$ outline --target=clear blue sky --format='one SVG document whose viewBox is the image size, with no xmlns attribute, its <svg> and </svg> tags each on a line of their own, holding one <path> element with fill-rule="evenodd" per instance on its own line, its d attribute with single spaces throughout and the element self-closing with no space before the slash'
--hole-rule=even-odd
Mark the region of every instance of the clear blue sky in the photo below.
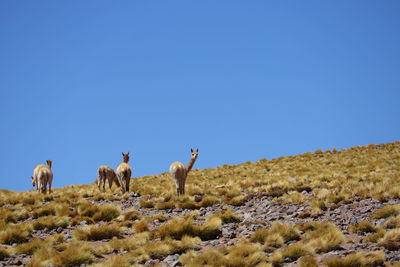
<svg viewBox="0 0 400 267">
<path fill-rule="evenodd" d="M 190 148 L 199 148 L 199 157 L 194 167 L 200 169 L 314 151 L 319 148 L 347 148 L 351 146 L 399 141 L 400 125 L 400 1 L 107 1 L 24 1 L 2 0 L 0 4 L 0 188 L 15 190 L 32 190 L 30 179 L 34 165 L 53 159 L 54 187 L 92 182 L 97 178 L 97 167 L 103 163 L 115 167 L 122 159 L 121 152 L 130 152 L 134 177 L 165 172 L 173 161 L 189 162 Z"/>
</svg>

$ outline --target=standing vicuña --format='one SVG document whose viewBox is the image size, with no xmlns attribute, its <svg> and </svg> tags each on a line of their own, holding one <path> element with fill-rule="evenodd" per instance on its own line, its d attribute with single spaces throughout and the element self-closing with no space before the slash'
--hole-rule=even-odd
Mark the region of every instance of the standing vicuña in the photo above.
<svg viewBox="0 0 400 267">
<path fill-rule="evenodd" d="M 170 173 L 175 180 L 177 191 L 178 197 L 185 194 L 185 185 L 186 179 L 188 174 L 192 168 L 197 158 L 198 154 L 198 149 L 194 152 L 192 148 L 191 150 L 191 157 L 190 161 L 187 166 L 180 162 L 175 162 L 170 165 Z"/>
<path fill-rule="evenodd" d="M 112 168 L 106 165 L 101 165 L 98 169 L 98 185 L 100 192 L 101 190 L 101 183 L 103 186 L 103 190 L 105 193 L 105 188 L 106 180 L 108 180 L 110 190 L 111 190 L 113 182 L 119 187 L 121 187 L 121 185 L 119 182 L 116 174 Z"/>
<path fill-rule="evenodd" d="M 117 168 L 116 172 L 120 180 L 120 183 L 122 187 L 122 193 L 129 192 L 129 186 L 131 175 L 131 168 L 129 164 L 128 165 L 129 157 L 129 152 L 126 154 L 125 155 L 122 151 L 123 158 L 123 162 L 118 165 Z"/>
<path fill-rule="evenodd" d="M 52 160 L 47 160 L 47 167 L 42 164 L 37 165 L 34 169 L 34 170 L 32 178 L 32 185 L 34 186 L 43 193 L 46 193 L 47 189 L 47 184 L 49 184 L 49 193 L 51 193 L 51 187 L 53 178 L 53 174 L 51 168 L 52 164 Z"/>
</svg>

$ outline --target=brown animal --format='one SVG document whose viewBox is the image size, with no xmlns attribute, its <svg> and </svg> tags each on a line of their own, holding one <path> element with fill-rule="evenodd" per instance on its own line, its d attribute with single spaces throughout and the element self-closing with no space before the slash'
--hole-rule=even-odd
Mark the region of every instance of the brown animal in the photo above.
<svg viewBox="0 0 400 267">
<path fill-rule="evenodd" d="M 122 193 L 129 192 L 129 186 L 131 175 L 131 168 L 129 164 L 128 165 L 129 157 L 129 152 L 126 154 L 125 155 L 122 151 L 123 158 L 123 162 L 118 165 L 116 170 L 116 174 L 118 175 L 122 189 Z"/>
<path fill-rule="evenodd" d="M 37 187 L 37 191 L 38 190 L 42 193 L 47 193 L 47 184 L 49 184 L 49 193 L 51 193 L 51 187 L 53 178 L 53 174 L 51 168 L 52 164 L 52 160 L 47 160 L 47 167 L 42 164 L 37 165 L 34 169 L 34 172 L 32 178 L 32 185 Z"/>
<path fill-rule="evenodd" d="M 191 151 L 191 157 L 190 161 L 187 166 L 180 162 L 175 162 L 170 165 L 170 173 L 171 175 L 174 179 L 176 184 L 178 197 L 185 194 L 185 185 L 186 179 L 188 174 L 192 168 L 197 158 L 198 154 L 198 148 L 195 152 L 192 148 Z"/>
<path fill-rule="evenodd" d="M 114 170 L 110 167 L 106 165 L 101 165 L 98 169 L 98 185 L 100 192 L 101 190 L 101 184 L 103 188 L 104 193 L 105 192 L 105 188 L 106 180 L 108 180 L 109 185 L 109 189 L 111 190 L 113 182 L 119 187 L 121 187 L 121 185 L 118 180 L 118 178 Z"/>
</svg>

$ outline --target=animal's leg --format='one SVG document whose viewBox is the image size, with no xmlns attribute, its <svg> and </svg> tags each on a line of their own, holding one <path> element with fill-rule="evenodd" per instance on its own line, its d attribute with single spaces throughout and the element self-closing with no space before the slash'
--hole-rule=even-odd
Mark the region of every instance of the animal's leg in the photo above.
<svg viewBox="0 0 400 267">
<path fill-rule="evenodd" d="M 40 194 L 41 192 L 41 184 L 39 180 L 38 178 L 37 182 L 36 186 L 37 184 L 37 190 Z"/>
<path fill-rule="evenodd" d="M 183 196 L 184 194 L 185 182 L 185 178 L 183 178 L 181 182 L 181 190 Z"/>
<path fill-rule="evenodd" d="M 50 179 L 49 184 L 49 194 L 51 194 L 51 190 L 52 182 Z"/>
<path fill-rule="evenodd" d="M 126 191 L 129 192 L 130 181 L 130 177 L 127 177 L 126 180 L 127 180 L 126 185 Z"/>
<path fill-rule="evenodd" d="M 179 199 L 180 189 L 179 182 L 175 177 L 176 190 L 177 188 L 177 195 Z"/>
<path fill-rule="evenodd" d="M 181 193 L 183 193 L 182 188 L 182 179 L 180 179 L 179 184 L 180 195 L 184 195 Z"/>
<path fill-rule="evenodd" d="M 126 189 L 125 182 L 125 180 L 123 176 L 121 179 L 122 191 L 123 195 L 124 194 Z"/>
<path fill-rule="evenodd" d="M 111 178 L 107 181 L 109 182 L 109 186 L 110 192 L 112 187 L 113 181 L 115 179 Z"/>
</svg>

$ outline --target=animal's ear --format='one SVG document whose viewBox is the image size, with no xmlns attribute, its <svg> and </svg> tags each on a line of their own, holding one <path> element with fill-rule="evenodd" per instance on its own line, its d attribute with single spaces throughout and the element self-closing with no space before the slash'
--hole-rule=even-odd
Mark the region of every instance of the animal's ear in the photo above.
<svg viewBox="0 0 400 267">
<path fill-rule="evenodd" d="M 195 151 L 198 152 L 198 149 Z"/>
<path fill-rule="evenodd" d="M 129 152 L 127 154 L 129 157 Z"/>
<path fill-rule="evenodd" d="M 125 155 L 123 154 L 125 153 L 121 152 L 123 156 Z"/>
<path fill-rule="evenodd" d="M 193 149 L 191 147 L 191 152 L 193 152 Z"/>
</svg>

